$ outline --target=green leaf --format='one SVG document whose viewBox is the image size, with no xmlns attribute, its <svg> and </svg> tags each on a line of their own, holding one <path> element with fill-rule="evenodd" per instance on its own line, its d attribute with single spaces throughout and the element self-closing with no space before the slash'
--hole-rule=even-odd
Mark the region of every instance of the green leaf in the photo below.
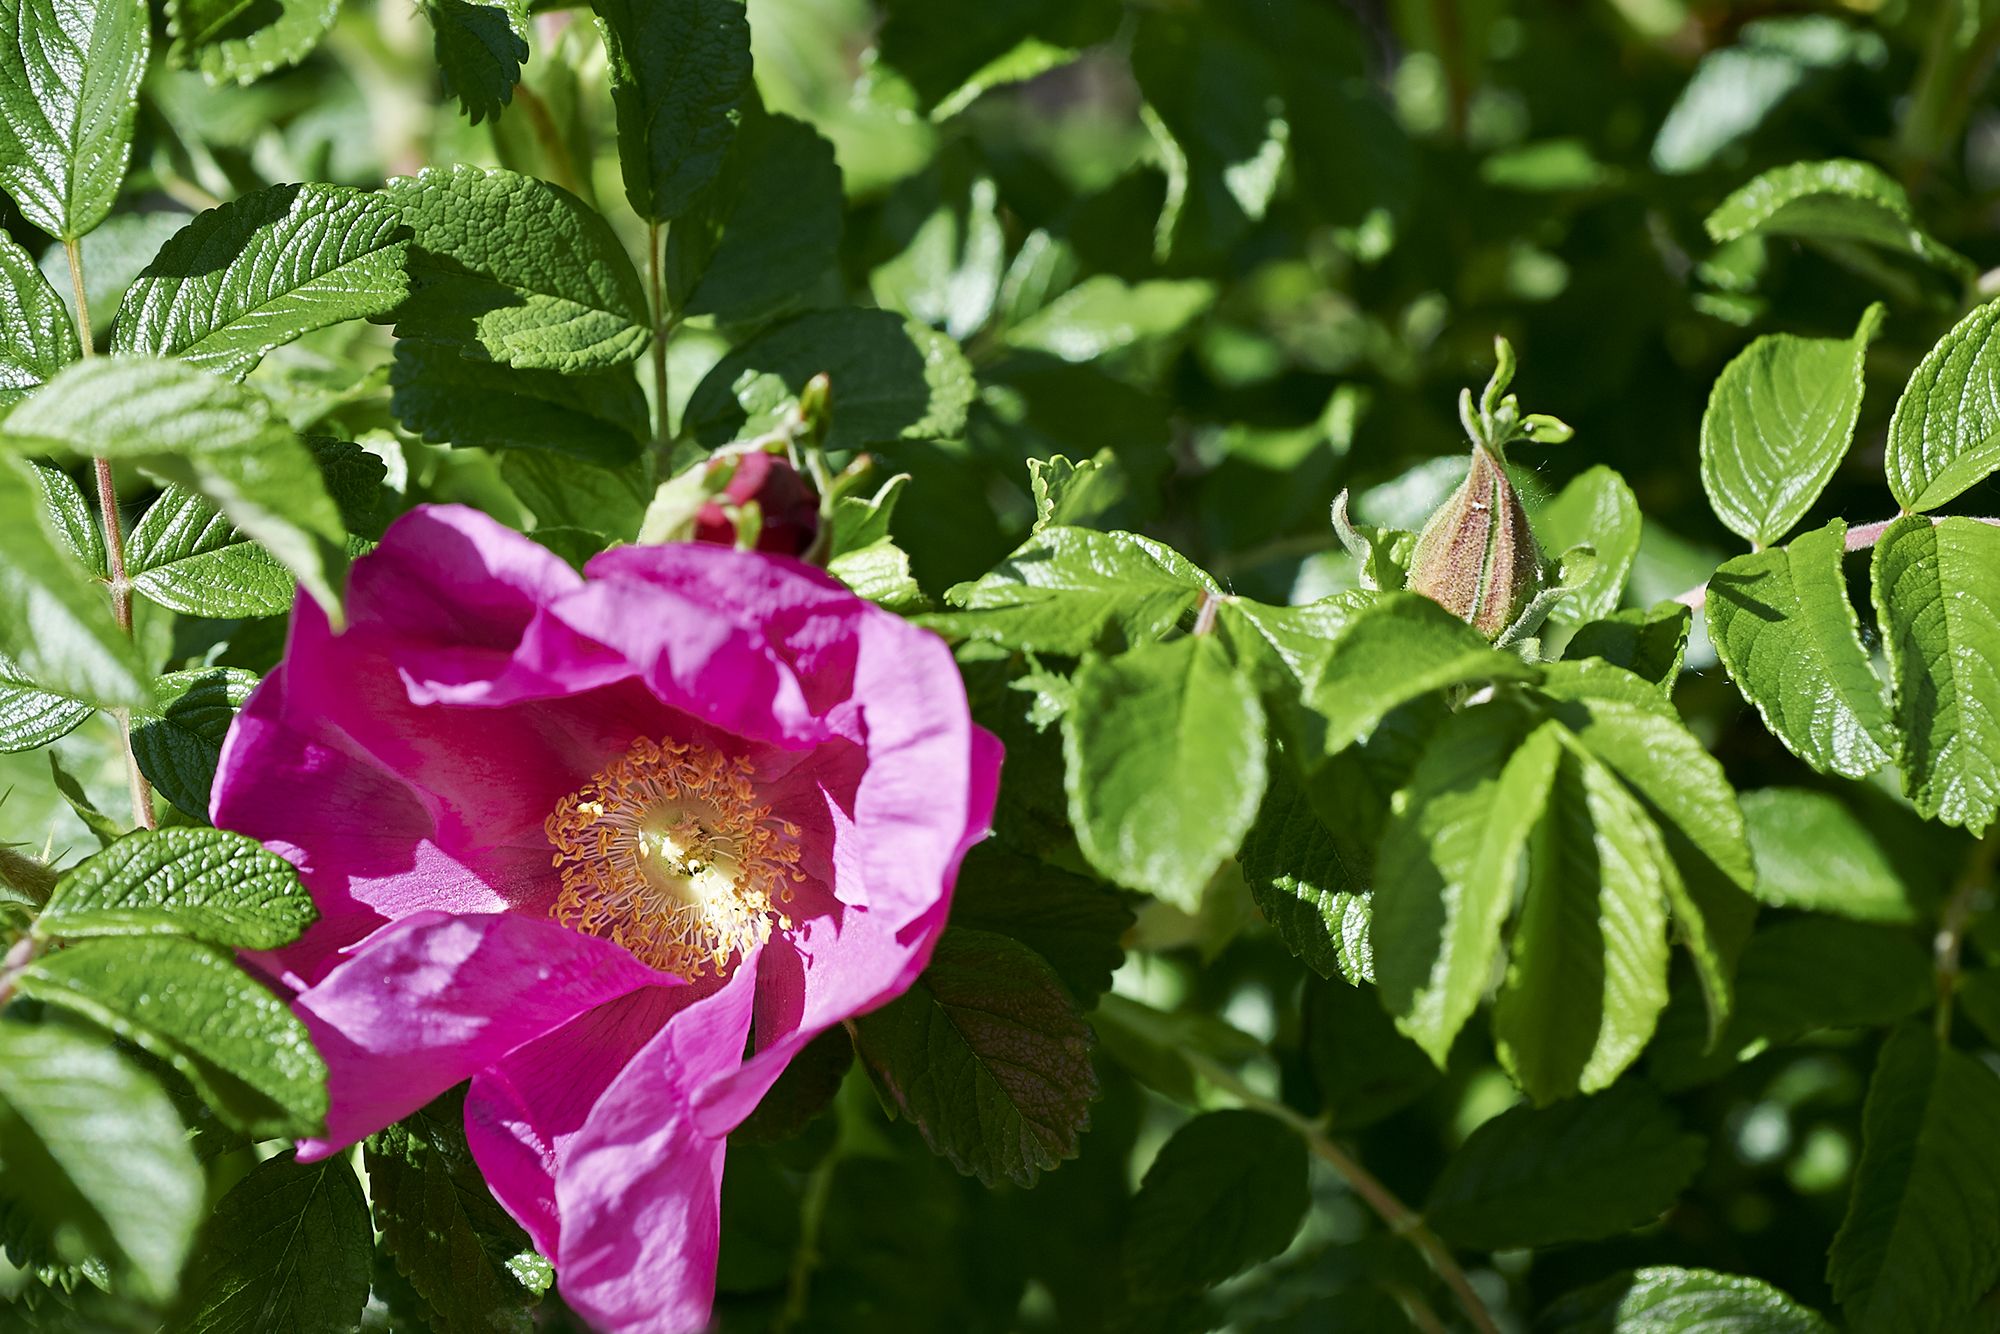
<svg viewBox="0 0 2000 1334">
<path fill-rule="evenodd" d="M 1427 1054 L 1399 1032 L 1370 988 L 1308 978 L 1302 1015 L 1304 1056 L 1332 1127 L 1343 1132 L 1374 1124 L 1402 1109 L 1438 1085 L 1443 1076 Z"/>
<path fill-rule="evenodd" d="M 147 61 L 151 29 L 145 0 L 0 0 L 0 186 L 12 196 L 29 222 L 58 239 L 73 240 L 92 230 L 108 214 L 124 180 L 131 149 L 138 92 Z"/>
<path fill-rule="evenodd" d="M 170 63 L 183 68 L 199 67 L 210 84 L 246 84 L 305 59 L 331 29 L 339 13 L 339 0 L 182 0 L 167 0 Z"/>
<path fill-rule="evenodd" d="M 1906 192 L 1891 176 L 1869 163 L 1852 160 L 1797 162 L 1768 170 L 1730 195 L 1705 220 L 1710 238 L 1721 243 L 1751 234 L 1862 242 L 1917 258 L 1970 278 L 1974 270 L 1969 260 L 1936 242 L 1918 227 Z"/>
<path fill-rule="evenodd" d="M 272 554 L 252 541 L 201 494 L 184 487 L 170 486 L 151 504 L 128 535 L 127 570 L 136 591 L 156 603 L 182 614 L 220 619 L 279 615 L 291 609 L 297 590 L 296 580 Z"/>
<path fill-rule="evenodd" d="M 131 461 L 164 479 L 201 492 L 291 570 L 339 625 L 339 590 L 346 563 L 346 531 L 309 452 L 261 394 L 177 360 L 102 356 L 69 368 L 17 408 L 0 427 L 0 434 L 17 449 Z"/>
<path fill-rule="evenodd" d="M 1069 809 L 1083 853 L 1099 871 L 1120 884 L 1150 893 L 1192 911 L 1198 907 L 1203 889 L 1222 862 L 1236 852 L 1257 814 L 1266 781 L 1264 715 L 1250 683 L 1211 636 L 1191 636 L 1165 643 L 1141 645 L 1115 657 L 1086 657 L 1075 678 L 1076 700 L 1063 719 Z"/>
<path fill-rule="evenodd" d="M 502 114 L 521 75 L 521 65 L 529 58 L 529 0 L 425 0 L 424 9 L 434 28 L 434 54 L 440 66 L 445 93 L 457 97 L 473 123 Z"/>
<path fill-rule="evenodd" d="M 1556 606 L 1552 619 L 1562 624 L 1577 624 L 1606 616 L 1618 608 L 1638 553 L 1642 523 L 1637 500 L 1618 472 L 1598 464 L 1578 476 L 1535 516 L 1533 526 L 1545 551 L 1560 552 L 1588 543 L 1598 561 L 1583 584 L 1570 590 Z"/>
<path fill-rule="evenodd" d="M 0 408 L 15 402 L 82 355 L 75 326 L 60 296 L 44 277 L 33 258 L 12 238 L 0 233 Z"/>
<path fill-rule="evenodd" d="M 688 211 L 719 173 L 736 129 L 742 103 L 751 86 L 750 32 L 743 0 L 594 0 L 610 66 L 621 162 L 628 201 L 641 217 L 655 222 L 676 219 Z"/>
<path fill-rule="evenodd" d="M 1345 755 L 1333 758 L 1307 783 L 1296 776 L 1290 763 L 1271 763 L 1267 795 L 1239 853 L 1239 863 L 1258 909 L 1290 951 L 1322 978 L 1344 978 L 1355 985 L 1374 979 L 1369 890 L 1372 883 L 1373 837 L 1357 830 L 1345 803 L 1359 762 Z"/>
<path fill-rule="evenodd" d="M 1795 788 L 1768 788 L 1742 794 L 1740 802 L 1757 870 L 1754 892 L 1759 901 L 1775 907 L 1834 913 L 1863 922 L 1914 923 L 1920 916 L 1908 885 L 1878 841 L 1838 798 L 1830 794 Z"/>
<path fill-rule="evenodd" d="M 1659 1218 L 1690 1183 L 1707 1158 L 1702 1137 L 1683 1132 L 1677 1115 L 1646 1085 L 1628 1082 L 1601 1094 L 1542 1108 L 1520 1105 L 1480 1125 L 1451 1156 L 1423 1208 L 1426 1222 L 1456 1245 L 1486 1250 L 1540 1247 L 1623 1234 Z"/>
<path fill-rule="evenodd" d="M 525 1334 L 533 1327 L 527 1310 L 538 1301 L 541 1290 L 525 1285 L 518 1274 L 536 1268 L 537 1256 L 526 1234 L 493 1197 L 466 1143 L 464 1093 L 461 1088 L 367 1139 L 364 1158 L 375 1220 L 397 1269 L 428 1303 L 440 1333 Z"/>
<path fill-rule="evenodd" d="M 962 610 L 930 617 L 926 622 L 941 632 L 1068 656 L 1154 641 L 1178 625 L 1204 592 L 1219 592 L 1209 577 L 1169 547 L 1139 535 L 1054 525 L 1041 530 L 986 576 L 946 590 L 945 601 Z"/>
<path fill-rule="evenodd" d="M 578 467 L 558 454 L 537 450 L 511 450 L 501 456 L 500 469 L 503 478 L 541 525 L 588 529 L 625 542 L 635 538 L 654 488 L 644 467 Z"/>
<path fill-rule="evenodd" d="M 1030 485 L 1036 508 L 1035 532 L 1052 525 L 1089 526 L 1118 503 L 1125 493 L 1126 483 L 1114 453 L 1102 449 L 1097 456 L 1073 462 L 1063 455 L 1029 460 Z"/>
<path fill-rule="evenodd" d="M 1535 729 L 1525 707 L 1498 703 L 1455 714 L 1435 734 L 1405 789 L 1398 794 L 1378 855 L 1371 925 L 1375 972 L 1381 1001 L 1402 1031 L 1443 1068 L 1455 1039 L 1489 987 L 1503 924 L 1513 907 L 1523 850 L 1551 795 L 1561 751 L 1554 729 Z"/>
<path fill-rule="evenodd" d="M 1697 1269 L 1654 1267 L 1619 1274 L 1562 1299 L 1545 1317 L 1551 1334 L 1834 1334 L 1833 1328 L 1819 1315 L 1761 1280 Z"/>
<path fill-rule="evenodd" d="M 956 344 L 944 334 L 886 311 L 849 308 L 807 313 L 768 330 L 723 357 L 698 385 L 685 411 L 684 429 L 703 445 L 713 447 L 770 430 L 788 412 L 809 379 L 824 372 L 830 378 L 832 413 L 824 447 L 834 452 L 901 440 L 933 441 L 961 435 L 976 388 L 972 370 Z"/>
<path fill-rule="evenodd" d="M 294 941 L 318 916 L 293 867 L 254 840 L 229 832 L 195 826 L 134 831 L 64 876 L 34 927 L 38 937 L 68 939 L 110 936 L 185 935 L 233 948 L 268 950 Z"/>
<path fill-rule="evenodd" d="M 1054 44 L 1031 35 L 973 72 L 955 89 L 939 100 L 929 113 L 932 122 L 941 123 L 958 115 L 986 93 L 996 88 L 1026 82 L 1076 61 L 1082 53 L 1072 46 Z"/>
<path fill-rule="evenodd" d="M 1707 588 L 1706 609 L 1710 637 L 1725 668 L 1774 736 L 1816 771 L 1865 778 L 1888 762 L 1896 742 L 1887 694 L 1860 639 L 1858 618 L 1848 598 L 1843 570 L 1846 524 L 1836 519 L 1823 528 L 1799 536 L 1789 546 L 1737 557 L 1720 566 Z"/>
<path fill-rule="evenodd" d="M 665 266 L 670 307 L 682 316 L 708 315 L 721 325 L 748 324 L 799 308 L 837 262 L 842 230 L 842 184 L 832 145 L 808 125 L 791 117 L 759 114 L 745 119 L 712 189 L 668 233 Z"/>
<path fill-rule="evenodd" d="M 1366 739 L 1380 721 L 1396 708 L 1432 692 L 1456 686 L 1537 679 L 1539 671 L 1516 655 L 1494 649 L 1479 633 L 1429 599 L 1414 594 L 1394 593 L 1383 595 L 1351 619 L 1331 647 L 1305 700 L 1320 721 L 1324 752 L 1330 755 Z"/>
<path fill-rule="evenodd" d="M 1889 428 L 1885 464 L 1891 490 L 1905 512 L 1927 512 L 1952 500 L 2000 468 L 2000 342 L 1994 337 L 2000 322 L 2000 302 L 1991 302 L 1970 312 L 1939 340 L 1912 373 L 1895 408 Z"/>
<path fill-rule="evenodd" d="M 88 701 L 38 688 L 22 680 L 19 670 L 5 655 L 0 655 L 0 752 L 17 752 L 37 749 L 63 737 L 87 720 L 97 709 Z"/>
<path fill-rule="evenodd" d="M 1657 826 L 1609 770 L 1572 742 L 1564 748 L 1543 816 L 1530 839 L 1530 873 L 1506 976 L 1494 1006 L 1493 1027 L 1501 1062 L 1537 1103 L 1608 1088 L 1642 1051 L 1667 1001 L 1667 896 L 1676 871 Z"/>
<path fill-rule="evenodd" d="M 535 450 L 608 469 L 636 462 L 647 430 L 647 401 L 629 370 L 619 368 L 588 375 L 522 370 L 462 356 L 449 345 L 404 338 L 397 343 L 391 372 L 392 410 L 404 427 L 431 443 L 502 450 Z"/>
<path fill-rule="evenodd" d="M 1573 661 L 1595 658 L 1606 661 L 1657 685 L 1670 693 L 1683 668 L 1692 622 L 1691 608 L 1675 602 L 1663 602 L 1649 609 L 1629 608 L 1579 626 L 1563 649 L 1563 659 Z"/>
<path fill-rule="evenodd" d="M 1879 302 L 1868 307 L 1851 339 L 1823 339 L 1773 333 L 1759 338 L 1727 365 L 1715 383 L 1701 423 L 1701 479 L 1712 507 L 1725 525 L 1758 548 L 1781 542 L 1818 499 L 1848 451 L 1862 402 L 1867 347 L 1887 312 Z"/>
<path fill-rule="evenodd" d="M 1123 1265 L 1128 1288 L 1137 1295 L 1194 1294 L 1284 1250 L 1296 1233 L 1309 1205 L 1307 1152 L 1303 1140 L 1286 1125 L 1257 1111 L 1226 1110 L 1203 1114 L 1184 1124 L 1157 1153 L 1134 1197 L 1124 1239 Z"/>
<path fill-rule="evenodd" d="M 155 682 L 153 710 L 132 717 L 131 749 L 146 777 L 169 802 L 198 821 L 206 821 L 210 794 L 224 739 L 230 724 L 257 684 L 255 675 L 234 667 L 211 667 L 168 673 Z"/>
<path fill-rule="evenodd" d="M 826 570 L 861 597 L 895 611 L 917 611 L 929 605 L 912 572 L 907 554 L 889 540 L 884 539 L 867 547 L 843 553 L 828 560 Z"/>
<path fill-rule="evenodd" d="M 102 531 L 94 502 L 86 497 L 67 472 L 47 464 L 31 463 L 30 467 L 42 488 L 46 515 L 62 547 L 79 560 L 92 575 L 101 578 L 108 577 L 107 560 Z"/>
<path fill-rule="evenodd" d="M 326 1069 L 300 1020 L 281 997 L 237 967 L 226 952 L 206 944 L 171 936 L 86 940 L 35 958 L 16 977 L 20 994 L 78 1013 L 173 1065 L 230 1124 L 256 1137 L 300 1137 L 323 1133 L 327 1106 Z"/>
<path fill-rule="evenodd" d="M 294 1334 L 343 1334 L 359 1327 L 369 1291 L 373 1237 L 366 1200 L 346 1155 L 336 1155 L 306 1166 L 289 1153 L 261 1162 L 223 1197 L 207 1226 L 189 1274 L 186 1312 L 174 1328 L 182 1334 L 237 1334 L 282 1329 Z"/>
<path fill-rule="evenodd" d="M 1205 281 L 1151 280 L 1131 285 L 1109 275 L 1096 275 L 1083 281 L 1008 330 L 1004 340 L 1012 347 L 1045 352 L 1069 362 L 1094 362 L 1175 340 L 1213 303 L 1215 288 Z"/>
<path fill-rule="evenodd" d="M 1035 951 L 1054 969 L 1073 997 L 1087 1007 L 1110 987 L 1112 975 L 1125 956 L 1120 940 L 1134 919 L 1124 895 L 1088 878 L 985 844 L 971 851 L 961 868 L 952 899 L 952 924 L 1009 935 Z"/>
<path fill-rule="evenodd" d="M 408 262 L 412 291 L 395 316 L 397 337 L 446 344 L 468 359 L 491 361 L 521 369 L 578 374 L 622 365 L 641 355 L 651 339 L 651 319 L 643 283 L 609 223 L 579 199 L 556 186 L 502 169 L 487 170 L 461 164 L 396 179 L 384 191 L 412 231 Z"/>
<path fill-rule="evenodd" d="M 869 286 L 879 304 L 945 330 L 953 338 L 968 339 L 988 325 L 1000 294 L 1006 264 L 1007 236 L 999 213 L 999 189 L 991 178 L 959 166 L 955 158 L 899 187 L 884 206 L 882 227 L 901 248 L 873 268 Z"/>
<path fill-rule="evenodd" d="M 2000 809 L 2000 528 L 1967 518 L 1947 518 L 1937 522 L 1913 514 L 1897 520 L 1878 539 L 1873 560 L 1874 599 L 1894 686 L 1896 724 L 1902 735 L 1901 763 L 1907 792 L 1921 815 L 1980 833 Z"/>
<path fill-rule="evenodd" d="M 1976 1059 L 1940 1045 L 1925 1028 L 1910 1023 L 1893 1034 L 1880 1053 L 1863 1113 L 1863 1144 L 1847 1214 L 1829 1254 L 1828 1278 L 1855 1334 L 1926 1334 L 1932 1330 L 1978 1328 L 1972 1313 L 2000 1279 L 2000 1146 L 1991 1132 L 2000 1117 L 2000 1080 Z"/>
<path fill-rule="evenodd" d="M 54 1024 L 32 1026 L 0 1020 L 0 1143 L 5 1143 L 8 1195 L 55 1237 L 60 1257 L 73 1264 L 92 1258 L 108 1261 L 141 1299 L 170 1299 L 204 1208 L 203 1178 L 174 1107 L 160 1087 L 97 1036 Z"/>
<path fill-rule="evenodd" d="M 952 927 L 940 939 L 931 961 L 909 993 L 855 1022 L 856 1051 L 934 1151 L 988 1186 L 1004 1178 L 1026 1187 L 1064 1159 L 1074 1157 L 1098 1086 L 1089 1058 L 1090 1033 L 1052 968 L 1028 947 L 994 932 Z"/>
<path fill-rule="evenodd" d="M 315 330 L 346 321 L 384 316 L 404 298 L 408 284 L 403 270 L 409 240 L 393 206 L 379 194 L 325 185 L 281 185 L 258 191 L 200 214 L 165 244 L 125 294 L 110 341 L 111 351 L 177 356 L 233 380 L 245 377 L 268 352 Z"/>
<path fill-rule="evenodd" d="M 149 681 L 131 640 L 118 629 L 107 600 L 90 584 L 91 574 L 73 555 L 51 521 L 43 482 L 35 470 L 20 460 L 0 454 L 0 651 L 11 660 L 14 676 L 57 696 L 110 708 L 142 704 L 148 699 Z"/>
</svg>

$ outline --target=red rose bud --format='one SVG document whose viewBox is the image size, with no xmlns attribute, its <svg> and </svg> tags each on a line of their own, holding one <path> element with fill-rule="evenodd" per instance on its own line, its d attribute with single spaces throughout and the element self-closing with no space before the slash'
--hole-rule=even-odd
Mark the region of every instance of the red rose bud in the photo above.
<svg viewBox="0 0 2000 1334">
<path fill-rule="evenodd" d="M 1474 445 L 1470 472 L 1461 487 L 1434 513 L 1418 537 L 1409 566 L 1406 588 L 1432 599 L 1494 640 L 1518 619 L 1543 586 L 1543 561 L 1520 501 L 1499 459 L 1484 445 Z"/>
<path fill-rule="evenodd" d="M 795 556 L 805 554 L 817 536 L 820 517 L 820 500 L 810 485 L 785 456 L 754 449 L 715 460 L 709 465 L 713 469 L 734 463 L 735 471 L 719 496 L 704 502 L 695 519 L 694 540 L 734 546 L 738 543 L 739 519 L 752 504 L 759 519 L 754 545 L 760 551 Z"/>
</svg>

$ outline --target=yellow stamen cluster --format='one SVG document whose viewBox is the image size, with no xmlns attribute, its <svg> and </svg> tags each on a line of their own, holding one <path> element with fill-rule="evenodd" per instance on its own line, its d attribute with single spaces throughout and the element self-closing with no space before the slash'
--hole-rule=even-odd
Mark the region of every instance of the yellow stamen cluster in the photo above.
<svg viewBox="0 0 2000 1334">
<path fill-rule="evenodd" d="M 559 803 L 543 825 L 563 884 L 552 915 L 568 926 L 614 940 L 647 964 L 690 980 L 726 970 L 731 960 L 767 940 L 773 927 L 791 926 L 777 906 L 789 903 L 800 880 L 798 826 L 772 818 L 769 806 L 758 802 L 750 763 L 689 742 L 641 740 Z"/>
</svg>

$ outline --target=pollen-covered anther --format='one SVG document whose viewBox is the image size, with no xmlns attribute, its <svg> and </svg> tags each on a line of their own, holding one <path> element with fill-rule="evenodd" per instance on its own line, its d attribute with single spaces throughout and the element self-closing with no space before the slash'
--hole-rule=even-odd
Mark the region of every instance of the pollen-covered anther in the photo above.
<svg viewBox="0 0 2000 1334">
<path fill-rule="evenodd" d="M 790 903 L 800 880 L 798 825 L 771 817 L 770 807 L 759 802 L 751 763 L 693 743 L 642 739 L 559 803 L 544 823 L 562 886 L 551 914 L 566 925 L 614 940 L 647 964 L 690 980 L 719 973 L 791 922 L 776 906 Z"/>
</svg>

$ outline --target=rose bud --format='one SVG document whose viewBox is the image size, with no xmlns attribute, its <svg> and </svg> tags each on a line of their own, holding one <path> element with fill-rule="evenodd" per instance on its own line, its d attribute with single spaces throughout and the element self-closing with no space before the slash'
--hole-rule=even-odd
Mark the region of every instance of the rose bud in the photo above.
<svg viewBox="0 0 2000 1334">
<path fill-rule="evenodd" d="M 820 498 L 787 457 L 757 449 L 713 459 L 711 470 L 734 465 L 734 472 L 719 495 L 705 502 L 697 513 L 693 536 L 696 541 L 736 546 L 745 521 L 755 522 L 754 550 L 797 557 L 810 549 L 819 531 Z"/>
<path fill-rule="evenodd" d="M 1522 505 L 1500 460 L 1486 446 L 1477 444 L 1472 449 L 1472 466 L 1463 484 L 1431 517 L 1418 537 L 1409 566 L 1406 589 L 1431 598 L 1491 639 L 1496 639 L 1519 618 L 1544 585 L 1543 560 Z"/>
</svg>

